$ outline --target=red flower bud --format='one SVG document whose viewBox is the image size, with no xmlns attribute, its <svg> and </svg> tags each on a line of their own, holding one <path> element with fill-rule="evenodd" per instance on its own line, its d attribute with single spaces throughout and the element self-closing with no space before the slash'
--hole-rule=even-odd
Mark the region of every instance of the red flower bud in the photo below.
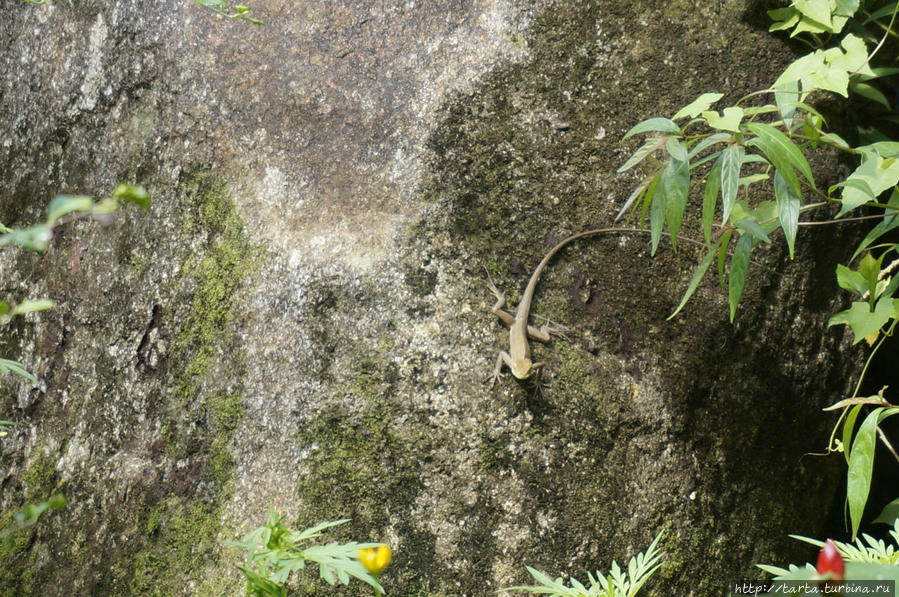
<svg viewBox="0 0 899 597">
<path fill-rule="evenodd" d="M 818 556 L 816 568 L 819 575 L 829 575 L 829 579 L 838 581 L 843 580 L 845 567 L 844 562 L 832 540 L 828 539 L 821 549 Z"/>
</svg>

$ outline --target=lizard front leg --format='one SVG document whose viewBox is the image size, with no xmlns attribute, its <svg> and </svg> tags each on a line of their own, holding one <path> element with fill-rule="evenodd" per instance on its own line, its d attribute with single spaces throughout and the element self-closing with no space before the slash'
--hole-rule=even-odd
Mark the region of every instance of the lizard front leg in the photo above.
<svg viewBox="0 0 899 597">
<path fill-rule="evenodd" d="M 495 386 L 496 382 L 502 377 L 502 368 L 504 364 L 511 369 L 512 365 L 512 360 L 510 355 L 504 351 L 500 351 L 498 354 L 495 366 L 491 378 L 491 387 Z"/>
<path fill-rule="evenodd" d="M 508 326 L 511 327 L 515 322 L 515 316 L 502 309 L 505 305 L 506 301 L 504 294 L 498 289 L 490 278 L 488 273 L 488 283 L 489 287 L 495 296 L 497 301 L 490 310 L 495 315 Z M 542 326 L 538 328 L 528 325 L 527 330 L 530 338 L 543 342 L 550 342 L 550 333 L 558 333 L 556 330 L 547 325 Z"/>
</svg>

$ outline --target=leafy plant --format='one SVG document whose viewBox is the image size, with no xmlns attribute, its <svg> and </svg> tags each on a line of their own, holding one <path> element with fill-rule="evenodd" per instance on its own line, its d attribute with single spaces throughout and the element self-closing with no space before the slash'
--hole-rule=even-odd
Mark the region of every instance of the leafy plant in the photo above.
<svg viewBox="0 0 899 597">
<path fill-rule="evenodd" d="M 715 261 L 722 284 L 726 280 L 732 322 L 746 285 L 751 255 L 758 247 L 771 244 L 773 235 L 781 233 L 792 259 L 799 227 L 862 220 L 877 221 L 849 259 L 856 266 L 837 265 L 837 285 L 855 295 L 851 306 L 830 318 L 829 325 L 848 325 L 857 343 L 864 339 L 873 347 L 853 395 L 830 408 L 843 410 L 837 427 L 843 422 L 842 441 L 831 440 L 830 450 L 844 451 L 847 462 L 847 501 L 853 537 L 857 534 L 870 488 L 875 444 L 878 437 L 897 455 L 879 429 L 880 422 L 899 411 L 882 397 L 858 397 L 858 392 L 871 359 L 899 322 L 899 277 L 892 274 L 899 265 L 899 245 L 881 239 L 899 225 L 899 142 L 878 140 L 853 146 L 825 127 L 825 118 L 809 103 L 827 93 L 845 98 L 854 92 L 891 110 L 891 104 L 871 81 L 899 72 L 894 66 L 873 66 L 873 60 L 893 31 L 899 3 L 852 0 L 795 0 L 789 7 L 770 11 L 773 31 L 789 30 L 815 49 L 788 66 L 769 88 L 748 94 L 729 107 L 713 110 L 724 94 L 705 93 L 670 117 L 654 117 L 635 125 L 624 138 L 643 134 L 645 141 L 619 169 L 621 173 L 648 164 L 647 173 L 621 208 L 619 218 L 628 212 L 644 221 L 648 218 L 653 253 L 667 228 L 674 249 L 687 212 L 691 191 L 701 187 L 697 203 L 705 253 L 671 318 L 683 309 Z M 843 180 L 826 188 L 819 188 L 806 155 L 824 147 L 855 157 L 858 166 Z M 819 220 L 803 219 L 824 209 L 836 215 Z M 855 423 L 863 408 L 874 407 L 856 430 Z M 880 39 L 865 27 L 877 27 L 883 31 Z"/>
<path fill-rule="evenodd" d="M 228 18 L 244 20 L 256 25 L 263 25 L 262 21 L 249 17 L 247 13 L 250 11 L 249 7 L 242 5 L 234 5 L 233 9 L 231 4 L 222 0 L 196 0 L 198 4 L 206 7 L 220 15 Z"/>
<path fill-rule="evenodd" d="M 240 542 L 227 542 L 226 544 L 244 549 L 246 553 L 246 563 L 238 567 L 244 574 L 247 580 L 246 593 L 255 597 L 287 597 L 285 584 L 292 573 L 304 569 L 309 561 L 318 564 L 320 578 L 333 587 L 336 583 L 349 584 L 351 578 L 355 578 L 371 586 L 379 596 L 385 592 L 375 577 L 390 560 L 390 549 L 384 544 L 349 542 L 345 543 L 307 544 L 313 539 L 320 537 L 323 530 L 347 523 L 348 519 L 324 522 L 301 531 L 291 531 L 282 524 L 283 516 L 272 509 L 265 525 L 251 532 Z M 360 560 L 360 556 L 366 557 L 365 565 Z M 373 550 L 371 558 L 366 550 Z"/>
<path fill-rule="evenodd" d="M 652 574 L 660 567 L 664 553 L 658 549 L 658 543 L 662 535 L 661 531 L 645 550 L 630 559 L 625 573 L 616 562 L 612 561 L 610 571 L 607 575 L 597 571 L 595 575 L 588 572 L 588 587 L 572 577 L 568 586 L 560 576 L 554 580 L 545 574 L 531 567 L 526 568 L 538 584 L 534 586 L 521 586 L 511 587 L 504 590 L 521 590 L 536 594 L 542 594 L 563 597 L 634 597 Z"/>
<path fill-rule="evenodd" d="M 16 513 L 13 517 L 13 524 L 6 526 L 0 526 L 0 538 L 2 538 L 6 547 L 10 548 L 12 544 L 12 535 L 25 529 L 35 524 L 44 513 L 49 510 L 61 510 L 66 506 L 67 502 L 65 498 L 62 494 L 55 494 L 45 501 L 37 504 L 27 503 L 20 512 Z"/>
<path fill-rule="evenodd" d="M 773 575 L 775 581 L 790 581 L 859 580 L 891 580 L 899 582 L 899 519 L 894 519 L 889 533 L 894 543 L 890 544 L 865 534 L 853 543 L 846 543 L 832 540 L 822 541 L 796 535 L 790 537 L 821 548 L 816 567 L 809 563 L 803 566 L 790 565 L 786 568 L 770 565 L 758 564 L 759 568 Z M 882 523 L 889 511 L 891 504 L 878 518 Z"/>
<path fill-rule="evenodd" d="M 0 222 L 0 247 L 17 246 L 31 251 L 42 252 L 48 248 L 55 227 L 79 218 L 90 217 L 106 222 L 118 210 L 123 202 L 132 203 L 144 210 L 148 209 L 151 201 L 149 193 L 141 186 L 125 184 L 119 184 L 109 197 L 96 201 L 91 197 L 78 195 L 74 196 L 58 195 L 50 203 L 47 209 L 47 216 L 44 222 L 22 229 L 11 229 Z M 0 324 L 8 323 L 13 317 L 52 308 L 55 304 L 51 299 L 27 299 L 17 304 L 7 301 L 0 301 Z M 0 358 L 0 376 L 14 373 L 26 379 L 34 385 L 38 380 L 18 362 L 10 359 Z M 11 421 L 0 421 L 0 437 L 7 434 Z"/>
</svg>

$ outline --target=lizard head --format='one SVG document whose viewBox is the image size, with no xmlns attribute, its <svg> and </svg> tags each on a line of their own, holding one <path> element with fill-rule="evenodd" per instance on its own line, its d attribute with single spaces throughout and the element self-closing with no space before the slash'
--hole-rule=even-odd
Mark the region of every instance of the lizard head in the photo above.
<svg viewBox="0 0 899 597">
<path fill-rule="evenodd" d="M 527 357 L 513 361 L 510 367 L 512 374 L 518 379 L 524 380 L 529 378 L 545 364 L 541 362 L 534 363 Z"/>
</svg>

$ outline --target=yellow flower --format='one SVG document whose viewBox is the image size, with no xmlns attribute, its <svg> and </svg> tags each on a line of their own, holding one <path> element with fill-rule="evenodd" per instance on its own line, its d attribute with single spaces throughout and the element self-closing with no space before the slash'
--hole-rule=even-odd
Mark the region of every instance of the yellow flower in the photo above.
<svg viewBox="0 0 899 597">
<path fill-rule="evenodd" d="M 392 555 L 390 548 L 385 544 L 381 544 L 376 548 L 360 548 L 358 551 L 358 557 L 360 562 L 372 575 L 377 576 L 390 562 Z"/>
</svg>

